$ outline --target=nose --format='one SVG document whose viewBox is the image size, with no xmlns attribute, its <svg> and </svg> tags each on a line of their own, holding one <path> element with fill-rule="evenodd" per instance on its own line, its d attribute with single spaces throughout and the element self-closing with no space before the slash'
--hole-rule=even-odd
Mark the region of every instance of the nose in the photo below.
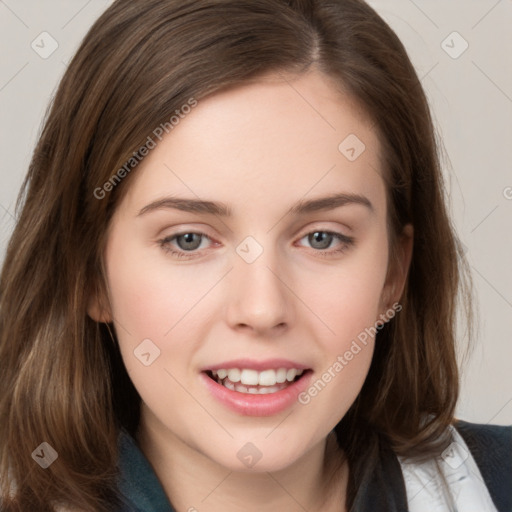
<svg viewBox="0 0 512 512">
<path fill-rule="evenodd" d="M 231 328 L 241 331 L 252 332 L 261 336 L 266 336 L 270 337 L 282 332 L 290 326 L 292 313 L 291 292 L 287 285 L 286 276 L 279 270 L 279 266 L 271 250 L 266 248 L 261 255 L 253 262 L 249 263 L 239 256 L 235 255 L 233 272 L 230 272 L 230 281 L 228 285 L 228 295 L 227 320 Z"/>
</svg>

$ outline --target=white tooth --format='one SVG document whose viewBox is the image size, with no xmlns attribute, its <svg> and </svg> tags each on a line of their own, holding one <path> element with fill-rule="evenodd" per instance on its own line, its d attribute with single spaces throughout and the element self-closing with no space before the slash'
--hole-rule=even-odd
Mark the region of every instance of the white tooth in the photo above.
<svg viewBox="0 0 512 512">
<path fill-rule="evenodd" d="M 261 391 L 257 391 L 259 390 L 256 388 L 248 388 L 248 393 L 251 394 L 260 394 Z"/>
<path fill-rule="evenodd" d="M 227 370 L 225 369 L 219 369 L 218 371 L 217 369 L 217 374 L 220 379 L 224 379 L 228 374 Z"/>
<path fill-rule="evenodd" d="M 298 370 L 297 372 L 297 376 L 298 376 L 302 375 L 304 370 L 300 369 L 302 370 Z"/>
<path fill-rule="evenodd" d="M 257 385 L 259 380 L 259 375 L 257 371 L 248 369 L 243 369 L 241 372 L 240 379 L 243 384 L 248 385 Z"/>
<path fill-rule="evenodd" d="M 241 384 L 236 384 L 235 387 L 235 391 L 239 392 L 246 393 L 248 392 L 248 388 L 245 386 Z"/>
<path fill-rule="evenodd" d="M 294 380 L 297 374 L 297 370 L 295 369 L 289 369 L 287 372 L 286 379 L 290 382 Z"/>
<path fill-rule="evenodd" d="M 284 383 L 286 380 L 287 374 L 287 370 L 284 368 L 279 368 L 276 373 L 276 382 L 279 383 Z"/>
<path fill-rule="evenodd" d="M 259 377 L 259 382 L 258 380 L 259 385 L 264 386 L 272 386 L 276 384 L 276 373 L 274 370 L 270 369 L 271 370 L 267 370 L 260 372 Z"/>
<path fill-rule="evenodd" d="M 240 382 L 240 378 L 241 374 L 240 370 L 236 368 L 232 369 L 229 369 L 227 375 L 230 381 L 235 382 L 233 383 Z"/>
<path fill-rule="evenodd" d="M 276 386 L 272 386 L 272 387 L 265 388 L 267 393 L 274 393 L 280 390 L 280 388 Z"/>
<path fill-rule="evenodd" d="M 212 371 L 213 378 L 214 377 L 218 376 L 217 375 L 217 371 L 213 370 Z"/>
<path fill-rule="evenodd" d="M 235 385 L 231 382 L 228 380 L 227 380 L 223 382 L 223 385 L 227 388 L 233 391 L 235 390 Z"/>
</svg>

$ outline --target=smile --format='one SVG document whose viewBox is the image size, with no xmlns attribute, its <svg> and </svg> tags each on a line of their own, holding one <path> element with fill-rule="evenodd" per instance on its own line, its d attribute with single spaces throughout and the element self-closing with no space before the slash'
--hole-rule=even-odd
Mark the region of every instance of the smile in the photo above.
<svg viewBox="0 0 512 512">
<path fill-rule="evenodd" d="M 242 393 L 255 394 L 268 394 L 275 393 L 287 387 L 292 382 L 303 374 L 303 370 L 294 368 L 289 369 L 283 368 L 259 371 L 251 369 L 242 369 L 236 368 L 224 369 L 220 369 L 207 372 L 210 377 L 218 383 L 231 390 Z"/>
</svg>

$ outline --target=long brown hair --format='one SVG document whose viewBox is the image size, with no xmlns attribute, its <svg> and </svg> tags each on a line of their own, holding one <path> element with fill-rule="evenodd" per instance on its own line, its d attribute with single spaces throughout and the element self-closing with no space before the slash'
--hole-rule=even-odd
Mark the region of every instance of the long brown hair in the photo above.
<svg viewBox="0 0 512 512">
<path fill-rule="evenodd" d="M 17 224 L 9 243 L 0 281 L 0 425 L 2 498 L 4 511 L 52 510 L 52 504 L 61 503 L 86 511 L 108 511 L 116 504 L 117 436 L 122 426 L 134 435 L 138 424 L 140 399 L 123 366 L 115 336 L 110 337 L 107 324 L 95 323 L 86 313 L 91 294 L 107 295 L 102 258 L 108 224 L 136 169 L 136 156 L 153 132 L 184 106 L 227 87 L 240 85 L 267 72 L 300 74 L 314 66 L 359 101 L 375 124 L 382 143 L 388 196 L 390 252 L 393 264 L 398 234 L 408 221 L 414 225 L 414 249 L 407 281 L 401 300 L 402 311 L 379 331 L 370 371 L 360 395 L 335 430 L 351 467 L 347 503 L 350 509 L 361 473 L 377 456 L 379 439 L 386 439 L 398 454 L 421 458 L 446 446 L 446 427 L 452 423 L 459 390 L 455 337 L 456 311 L 461 298 L 471 327 L 471 279 L 448 215 L 435 135 L 424 91 L 401 42 L 383 20 L 361 0 L 116 0 L 88 32 L 66 72 L 50 106 L 17 202 Z M 44 471 L 30 455 L 44 441 L 57 451 L 58 459 Z M 15 498 L 9 500 L 9 486 L 15 485 Z"/>
</svg>

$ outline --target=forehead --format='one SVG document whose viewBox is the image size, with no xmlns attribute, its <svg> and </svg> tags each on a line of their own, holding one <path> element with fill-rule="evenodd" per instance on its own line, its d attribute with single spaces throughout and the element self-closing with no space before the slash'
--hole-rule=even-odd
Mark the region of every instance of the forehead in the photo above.
<svg viewBox="0 0 512 512">
<path fill-rule="evenodd" d="M 260 215 L 263 203 L 270 210 L 291 200 L 306 196 L 316 196 L 337 192 L 355 193 L 372 196 L 376 209 L 383 208 L 384 190 L 381 175 L 381 147 L 372 123 L 358 103 L 334 86 L 333 82 L 317 71 L 300 76 L 268 75 L 243 85 L 227 89 L 200 100 L 195 108 L 181 118 L 179 122 L 161 141 L 155 138 L 156 146 L 136 169 L 126 197 L 130 209 L 141 208 L 149 201 L 165 195 L 174 195 L 222 201 L 232 205 L 235 214 L 240 210 Z"/>
</svg>

